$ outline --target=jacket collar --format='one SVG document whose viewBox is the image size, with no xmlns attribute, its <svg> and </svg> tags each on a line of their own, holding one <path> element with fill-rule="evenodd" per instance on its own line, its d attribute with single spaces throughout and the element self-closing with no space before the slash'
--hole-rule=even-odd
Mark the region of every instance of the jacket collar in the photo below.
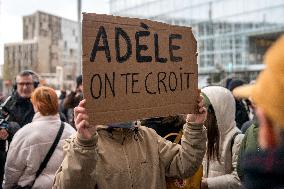
<svg viewBox="0 0 284 189">
<path fill-rule="evenodd" d="M 19 95 L 18 92 L 15 92 L 14 95 L 14 99 L 15 99 L 17 103 L 30 103 L 31 104 L 30 98 L 24 98 Z"/>
<path fill-rule="evenodd" d="M 58 113 L 55 115 L 44 116 L 39 113 L 41 112 L 39 112 L 35 113 L 35 114 L 32 121 L 53 121 L 60 120 L 60 117 Z"/>
</svg>

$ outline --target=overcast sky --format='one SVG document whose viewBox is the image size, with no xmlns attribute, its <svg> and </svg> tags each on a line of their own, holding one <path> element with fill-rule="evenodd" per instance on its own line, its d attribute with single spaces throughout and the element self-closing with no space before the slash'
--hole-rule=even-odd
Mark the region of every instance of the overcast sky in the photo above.
<svg viewBox="0 0 284 189">
<path fill-rule="evenodd" d="M 77 20 L 77 0 L 0 0 L 0 64 L 3 64 L 4 60 L 3 53 L 4 43 L 17 42 L 22 42 L 22 16 L 32 14 L 38 10 L 39 10 L 59 16 L 73 20 Z M 108 0 L 82 0 L 82 12 L 98 13 L 102 13 L 109 14 L 109 7 Z"/>
</svg>

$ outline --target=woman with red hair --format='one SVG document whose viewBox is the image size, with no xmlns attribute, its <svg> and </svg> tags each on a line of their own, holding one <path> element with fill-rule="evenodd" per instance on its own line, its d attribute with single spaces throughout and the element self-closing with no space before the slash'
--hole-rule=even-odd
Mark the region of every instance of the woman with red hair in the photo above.
<svg viewBox="0 0 284 189">
<path fill-rule="evenodd" d="M 37 88 L 33 93 L 31 99 L 34 108 L 35 114 L 31 123 L 28 124 L 18 131 L 14 136 L 8 152 L 5 168 L 5 179 L 4 188 L 15 188 L 15 186 L 33 186 L 33 188 L 41 188 L 43 189 L 52 187 L 54 176 L 63 159 L 63 144 L 65 139 L 69 138 L 71 134 L 75 132 L 72 126 L 67 123 L 61 122 L 58 110 L 58 99 L 55 90 L 51 88 L 42 86 Z M 55 143 L 55 148 L 46 166 L 36 178 L 36 173 L 37 173 L 41 164 L 50 150 L 53 143 Z M 57 136 L 61 138 L 57 145 L 55 140 Z M 61 136 L 57 133 L 61 133 L 60 129 L 62 132 Z"/>
</svg>

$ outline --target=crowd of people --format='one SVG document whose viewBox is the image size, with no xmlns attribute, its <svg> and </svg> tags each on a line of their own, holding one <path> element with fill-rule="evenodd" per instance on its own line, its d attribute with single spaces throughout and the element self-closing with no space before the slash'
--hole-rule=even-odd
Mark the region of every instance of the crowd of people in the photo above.
<svg viewBox="0 0 284 189">
<path fill-rule="evenodd" d="M 40 85 L 39 77 L 35 72 L 28 70 L 23 71 L 16 76 L 11 97 L 3 100 L 1 114 L 0 137 L 0 181 L 4 189 L 27 188 L 59 189 L 98 188 L 155 188 L 159 189 L 166 188 L 236 189 L 240 188 L 284 188 L 284 137 L 284 35 L 269 49 L 265 56 L 264 62 L 266 66 L 254 83 L 247 85 L 241 79 L 231 79 L 227 81 L 225 86 L 208 86 L 201 89 L 197 100 L 198 108 L 198 114 L 177 115 L 147 119 L 109 125 L 89 125 L 89 118 L 85 108 L 87 101 L 83 99 L 82 84 L 82 76 L 78 76 L 76 80 L 76 89 L 68 94 L 63 92 L 58 99 L 54 88 Z"/>
</svg>

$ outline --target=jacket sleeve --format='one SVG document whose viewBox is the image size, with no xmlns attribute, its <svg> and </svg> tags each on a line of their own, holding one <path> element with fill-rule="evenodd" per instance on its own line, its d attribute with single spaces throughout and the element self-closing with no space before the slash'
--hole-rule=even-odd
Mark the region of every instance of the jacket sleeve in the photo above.
<svg viewBox="0 0 284 189">
<path fill-rule="evenodd" d="M 206 136 L 205 127 L 201 125 L 193 125 L 186 123 L 184 126 L 184 131 L 181 142 L 181 145 L 172 143 L 173 142 L 168 141 L 161 137 L 159 139 L 159 148 L 160 158 L 162 162 L 166 169 L 166 176 L 168 177 L 183 178 L 187 178 L 193 175 L 197 171 L 201 164 L 204 155 L 206 150 L 206 140 L 207 140 Z"/>
<path fill-rule="evenodd" d="M 30 147 L 24 147 L 23 141 L 21 141 L 22 137 L 20 135 L 20 140 L 17 139 L 19 139 L 19 135 L 15 135 L 14 139 L 13 139 L 8 152 L 5 167 L 5 182 L 4 187 L 5 189 L 9 189 L 18 184 L 18 182 L 20 178 L 23 174 L 27 164 L 27 160 L 29 156 L 30 152 Z"/>
<path fill-rule="evenodd" d="M 87 188 L 94 189 L 96 184 L 95 171 L 97 156 L 96 148 L 98 135 L 96 134 L 92 140 L 84 140 L 79 138 L 77 133 L 77 136 L 74 136 L 66 140 L 64 147 L 63 145 L 64 155 L 64 159 L 60 167 L 56 173 L 54 183 L 52 189 L 70 189 Z"/>
<path fill-rule="evenodd" d="M 236 136 L 234 144 L 232 148 L 232 165 L 233 169 L 232 173 L 223 175 L 221 176 L 207 178 L 208 188 L 211 189 L 225 189 L 229 188 L 233 189 L 237 189 L 241 188 L 241 183 L 239 178 L 237 174 L 237 162 L 239 154 L 239 152 L 242 140 L 244 136 L 243 134 L 240 134 Z"/>
</svg>

